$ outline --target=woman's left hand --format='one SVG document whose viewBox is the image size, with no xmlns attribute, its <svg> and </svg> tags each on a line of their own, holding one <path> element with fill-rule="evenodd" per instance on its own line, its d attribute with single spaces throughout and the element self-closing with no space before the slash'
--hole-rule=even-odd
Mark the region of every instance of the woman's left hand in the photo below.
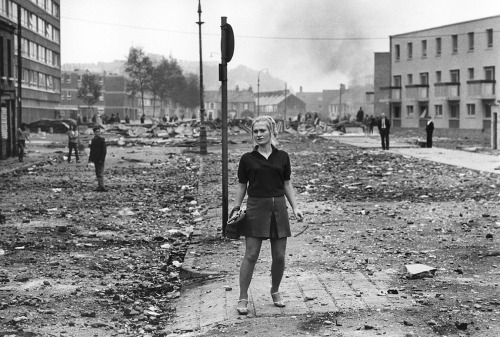
<svg viewBox="0 0 500 337">
<path fill-rule="evenodd" d="M 294 210 L 294 215 L 296 216 L 297 220 L 302 221 L 304 217 L 304 216 L 301 210 L 297 209 Z"/>
</svg>

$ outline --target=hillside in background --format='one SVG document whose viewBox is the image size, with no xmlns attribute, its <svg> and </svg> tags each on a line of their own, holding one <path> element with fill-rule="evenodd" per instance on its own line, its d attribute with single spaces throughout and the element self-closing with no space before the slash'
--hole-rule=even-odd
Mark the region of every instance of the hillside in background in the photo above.
<svg viewBox="0 0 500 337">
<path fill-rule="evenodd" d="M 258 71 L 254 70 L 243 65 L 240 65 L 233 69 L 228 68 L 228 90 L 234 90 L 238 84 L 240 90 L 246 90 L 251 86 L 254 92 L 257 92 L 257 81 Z M 124 61 L 117 60 L 112 62 L 84 63 L 68 63 L 62 65 L 62 71 L 87 70 L 91 72 L 105 72 L 109 74 L 124 74 Z M 218 90 L 221 84 L 218 73 L 218 61 L 209 61 L 203 63 L 203 80 L 205 90 Z M 285 86 L 285 82 L 264 72 L 260 72 L 260 91 L 263 92 L 267 91 L 284 90 Z M 199 74 L 199 62 L 191 61 L 177 61 L 185 73 L 190 73 Z M 158 55 L 150 55 L 154 59 L 158 59 Z"/>
</svg>

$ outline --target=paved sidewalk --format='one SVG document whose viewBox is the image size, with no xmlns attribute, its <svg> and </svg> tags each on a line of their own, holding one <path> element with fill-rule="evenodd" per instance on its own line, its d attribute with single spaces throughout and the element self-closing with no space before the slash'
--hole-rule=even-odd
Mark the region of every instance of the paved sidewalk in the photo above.
<svg viewBox="0 0 500 337">
<path fill-rule="evenodd" d="M 318 314 L 332 312 L 340 312 L 394 310 L 411 307 L 414 303 L 402 293 L 392 295 L 387 293 L 390 279 L 389 275 L 380 273 L 368 276 L 360 272 L 348 272 L 315 274 L 308 272 L 302 272 L 285 275 L 281 286 L 283 290 L 282 295 L 287 304 L 285 308 L 278 308 L 273 305 L 270 294 L 270 275 L 254 275 L 250 289 L 249 313 L 248 317 L 263 317 L 304 315 Z M 236 307 L 239 291 L 237 275 L 226 278 L 212 279 L 207 283 L 185 290 L 177 306 L 175 322 L 172 328 L 176 331 L 185 332 L 196 331 L 201 332 L 205 329 L 217 323 L 234 321 L 242 317 L 237 314 Z"/>
<path fill-rule="evenodd" d="M 390 152 L 445 164 L 455 166 L 486 172 L 500 174 L 500 156 L 472 152 L 461 150 L 454 150 L 434 147 L 432 148 L 423 148 L 413 145 L 405 143 L 401 143 L 391 139 L 390 146 Z M 338 137 L 334 139 L 342 143 L 368 149 L 380 149 L 382 152 L 379 137 Z"/>
</svg>

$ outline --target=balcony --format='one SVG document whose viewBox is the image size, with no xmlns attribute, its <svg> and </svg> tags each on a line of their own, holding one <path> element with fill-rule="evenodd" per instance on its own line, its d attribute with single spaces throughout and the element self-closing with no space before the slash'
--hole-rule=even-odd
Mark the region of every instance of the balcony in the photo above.
<svg viewBox="0 0 500 337">
<path fill-rule="evenodd" d="M 453 82 L 450 82 L 446 83 L 436 83 L 435 86 L 435 91 L 434 96 L 439 99 L 445 99 L 449 101 L 455 101 L 460 100 L 460 83 Z"/>
<path fill-rule="evenodd" d="M 405 98 L 411 101 L 414 101 L 425 102 L 429 100 L 429 86 L 427 85 L 409 85 L 405 87 L 406 91 Z"/>
<path fill-rule="evenodd" d="M 380 99 L 380 102 L 392 103 L 395 102 L 401 102 L 401 91 L 402 91 L 401 87 L 394 87 L 390 86 L 388 87 L 380 87 L 379 89 L 383 91 L 389 91 L 388 96 L 389 94 L 389 98 Z"/>
<path fill-rule="evenodd" d="M 496 81 L 492 80 L 481 80 L 477 81 L 467 81 L 467 96 L 470 98 L 489 100 L 495 99 L 495 87 Z"/>
</svg>

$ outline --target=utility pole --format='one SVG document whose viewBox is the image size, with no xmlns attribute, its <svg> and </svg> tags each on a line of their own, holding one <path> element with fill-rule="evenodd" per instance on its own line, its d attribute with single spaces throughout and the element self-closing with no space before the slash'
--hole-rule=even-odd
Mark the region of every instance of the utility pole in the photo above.
<svg viewBox="0 0 500 337">
<path fill-rule="evenodd" d="M 18 18 L 17 27 L 17 71 L 18 83 L 17 87 L 18 87 L 16 103 L 17 103 L 17 117 L 13 123 L 16 127 L 13 133 L 14 144 L 17 144 L 17 132 L 15 131 L 21 125 L 22 121 L 22 47 L 21 49 L 22 43 L 22 36 L 21 13 L 21 7 L 18 3 L 17 10 L 17 20 Z M 18 147 L 14 146 L 16 156 L 18 153 Z"/>
<path fill-rule="evenodd" d="M 286 101 L 287 99 L 287 84 L 285 81 L 285 92 L 284 97 L 285 95 L 284 102 L 284 126 L 286 125 L 286 121 L 287 107 Z"/>
<path fill-rule="evenodd" d="M 339 122 L 341 121 L 342 115 L 342 91 L 343 85 L 341 82 L 340 87 L 339 104 Z"/>
<path fill-rule="evenodd" d="M 201 21 L 201 0 L 199 0 L 198 9 L 198 13 L 199 19 L 197 23 L 199 26 L 199 48 L 200 82 L 200 155 L 207 155 L 207 144 L 206 131 L 205 120 L 204 96 L 203 75 L 203 71 L 202 48 L 202 32 L 201 27 L 204 22 Z"/>
<path fill-rule="evenodd" d="M 234 34 L 231 26 L 227 22 L 227 17 L 221 17 L 221 64 L 219 64 L 219 79 L 222 83 L 221 88 L 222 104 L 221 108 L 222 112 L 222 232 L 225 237 L 226 231 L 226 226 L 228 219 L 228 139 L 228 125 L 227 121 L 228 117 L 227 101 L 227 64 L 232 58 L 234 51 Z"/>
</svg>

